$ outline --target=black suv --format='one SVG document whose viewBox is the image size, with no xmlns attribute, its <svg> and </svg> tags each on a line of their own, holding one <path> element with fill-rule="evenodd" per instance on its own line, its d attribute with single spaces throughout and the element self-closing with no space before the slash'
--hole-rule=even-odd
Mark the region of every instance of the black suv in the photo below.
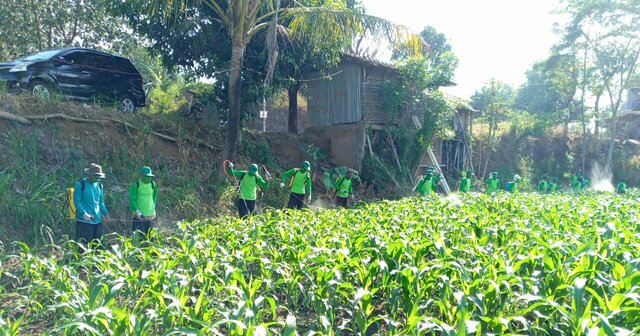
<svg viewBox="0 0 640 336">
<path fill-rule="evenodd" d="M 69 98 L 83 100 L 95 100 L 117 102 L 123 112 L 134 112 L 136 108 L 145 106 L 145 94 L 143 88 L 143 77 L 128 59 L 97 51 L 83 48 L 68 48 L 38 52 L 28 55 L 9 63 L 0 63 L 0 82 L 4 82 L 9 91 L 27 91 L 47 99 L 54 91 Z"/>
</svg>

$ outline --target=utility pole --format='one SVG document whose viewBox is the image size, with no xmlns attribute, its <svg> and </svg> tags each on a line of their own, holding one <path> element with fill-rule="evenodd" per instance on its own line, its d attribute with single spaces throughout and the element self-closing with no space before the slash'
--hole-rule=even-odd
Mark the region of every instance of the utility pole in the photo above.
<svg viewBox="0 0 640 336">
<path fill-rule="evenodd" d="M 266 107 L 266 99 L 263 95 L 263 108 L 260 112 L 260 117 L 262 120 L 263 132 L 266 132 L 266 121 L 268 113 Z"/>
</svg>

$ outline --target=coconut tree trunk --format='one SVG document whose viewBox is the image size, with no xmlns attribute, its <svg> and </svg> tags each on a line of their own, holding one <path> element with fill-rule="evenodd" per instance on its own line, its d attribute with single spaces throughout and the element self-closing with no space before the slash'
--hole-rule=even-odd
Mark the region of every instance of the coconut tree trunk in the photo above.
<svg viewBox="0 0 640 336">
<path fill-rule="evenodd" d="M 228 90 L 229 100 L 229 107 L 227 125 L 227 132 L 222 155 L 222 159 L 231 160 L 235 159 L 236 150 L 240 129 L 241 107 L 240 101 L 241 97 L 241 75 L 243 59 L 246 48 L 246 42 L 235 38 L 233 42 L 231 58 L 231 68 L 229 74 L 229 86 Z"/>
<path fill-rule="evenodd" d="M 297 134 L 299 130 L 298 129 L 298 94 L 302 83 L 298 81 L 291 86 L 287 89 L 288 97 L 288 132 Z"/>
</svg>

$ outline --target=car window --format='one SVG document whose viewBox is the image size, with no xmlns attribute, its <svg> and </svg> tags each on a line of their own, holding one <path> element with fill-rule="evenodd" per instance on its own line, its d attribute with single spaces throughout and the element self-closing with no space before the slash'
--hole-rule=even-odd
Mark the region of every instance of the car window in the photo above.
<svg viewBox="0 0 640 336">
<path fill-rule="evenodd" d="M 89 60 L 90 66 L 98 69 L 109 70 L 116 70 L 115 64 L 112 57 L 109 57 L 104 55 L 98 54 L 92 54 L 94 53 L 90 54 Z"/>
<path fill-rule="evenodd" d="M 59 53 L 60 53 L 61 49 L 56 49 L 58 50 L 51 50 L 38 52 L 27 55 L 24 56 L 17 59 L 19 61 L 32 61 L 45 60 L 50 58 L 54 56 Z"/>
<path fill-rule="evenodd" d="M 119 71 L 127 73 L 138 73 L 137 69 L 135 67 L 128 59 L 122 58 L 115 58 L 116 64 Z"/>
<path fill-rule="evenodd" d="M 79 66 L 83 66 L 87 65 L 87 56 L 88 56 L 86 52 L 82 52 L 76 51 L 77 52 L 72 52 L 62 56 L 65 62 L 69 64 Z"/>
</svg>

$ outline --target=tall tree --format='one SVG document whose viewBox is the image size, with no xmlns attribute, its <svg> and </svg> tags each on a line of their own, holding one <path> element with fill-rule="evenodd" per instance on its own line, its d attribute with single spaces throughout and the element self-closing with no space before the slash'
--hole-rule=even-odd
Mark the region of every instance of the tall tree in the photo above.
<svg viewBox="0 0 640 336">
<path fill-rule="evenodd" d="M 294 34 L 299 34 L 319 43 L 336 35 L 348 35 L 354 31 L 369 32 L 377 36 L 385 36 L 395 41 L 407 37 L 406 31 L 402 28 L 382 19 L 348 11 L 337 11 L 330 8 L 319 6 L 309 7 L 296 5 L 288 8 L 280 8 L 280 0 L 125 0 L 120 6 L 134 5 L 142 20 L 152 20 L 154 16 L 163 16 L 165 26 L 172 26 L 177 22 L 193 24 L 188 33 L 204 38 L 220 39 L 220 33 L 227 33 L 227 39 L 223 45 L 230 46 L 228 84 L 228 102 L 227 131 L 222 155 L 222 159 L 234 159 L 239 136 L 241 112 L 241 84 L 243 64 L 248 45 L 258 34 L 264 34 L 270 57 L 265 71 L 267 79 L 271 77 L 277 58 L 277 33 L 281 27 L 278 23 L 281 17 L 290 17 L 291 21 L 287 28 Z M 201 66 L 207 69 L 207 60 L 200 60 Z M 216 32 L 205 28 L 219 27 Z"/>
<path fill-rule="evenodd" d="M 25 54 L 39 50 L 73 46 L 90 47 L 99 47 L 103 49 L 109 49 L 115 44 L 128 39 L 131 35 L 124 29 L 125 25 L 122 20 L 115 19 L 106 10 L 104 0 L 0 0 L 0 16 L 2 23 L 2 29 L 0 29 L 0 60 L 12 59 Z"/>
<path fill-rule="evenodd" d="M 613 116 L 613 120 L 609 128 L 610 132 L 610 142 L 605 165 L 606 169 L 610 169 L 617 130 L 618 118 L 624 93 L 637 70 L 637 64 L 640 57 L 640 3 L 636 0 L 594 0 L 590 1 L 574 0 L 567 0 L 566 10 L 573 18 L 565 30 L 565 39 L 570 43 L 584 43 L 588 44 L 593 64 L 599 73 L 597 77 L 601 79 L 602 83 L 591 86 L 603 91 L 595 93 L 596 97 L 603 92 L 609 100 L 609 107 Z"/>
<path fill-rule="evenodd" d="M 447 59 L 453 55 L 452 51 L 452 47 L 445 35 L 439 32 L 433 26 L 425 26 L 419 35 L 425 42 L 422 52 L 423 55 L 428 55 L 432 63 L 436 66 L 448 61 Z M 402 59 L 411 56 L 411 51 L 404 47 L 401 46 L 395 49 L 392 56 L 392 59 Z"/>
<path fill-rule="evenodd" d="M 545 120 L 549 124 L 560 122 L 564 123 L 563 135 L 567 137 L 568 124 L 574 114 L 572 110 L 574 106 L 576 92 L 579 84 L 579 64 L 575 53 L 552 50 L 552 54 L 546 60 L 535 63 L 527 73 L 527 81 L 518 91 L 513 105 L 515 109 L 525 110 L 534 114 L 541 120 Z"/>
<path fill-rule="evenodd" d="M 476 110 L 481 112 L 483 121 L 489 125 L 489 131 L 485 141 L 485 145 L 477 148 L 490 148 L 491 152 L 486 154 L 482 172 L 482 179 L 486 176 L 489 161 L 492 153 L 495 149 L 497 138 L 498 122 L 505 120 L 510 112 L 515 98 L 515 90 L 509 85 L 501 81 L 492 79 L 489 83 L 473 94 L 471 98 L 471 106 Z M 478 155 L 479 161 L 483 155 Z M 483 163 L 478 162 L 478 167 Z"/>
<path fill-rule="evenodd" d="M 355 30 L 349 34 L 334 35 L 328 40 L 323 41 L 323 43 L 317 43 L 300 34 L 279 39 L 278 46 L 280 51 L 279 58 L 275 71 L 274 87 L 285 87 L 288 97 L 288 132 L 293 133 L 298 133 L 298 96 L 301 88 L 310 73 L 327 74 L 327 70 L 331 69 L 339 63 L 343 51 L 350 46 L 357 32 Z M 306 0 L 298 2 L 307 5 L 319 5 L 336 10 L 360 12 L 365 11 L 356 2 L 347 0 Z M 292 17 L 282 19 L 280 24 L 286 27 L 290 24 Z M 282 2 L 283 7 L 289 7 L 292 5 Z"/>
</svg>

